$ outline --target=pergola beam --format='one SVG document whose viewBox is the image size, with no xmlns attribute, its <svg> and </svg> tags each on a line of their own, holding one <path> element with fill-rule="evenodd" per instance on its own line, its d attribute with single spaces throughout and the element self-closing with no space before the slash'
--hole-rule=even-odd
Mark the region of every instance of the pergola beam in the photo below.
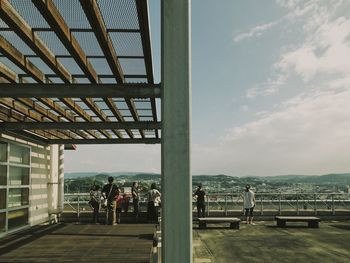
<svg viewBox="0 0 350 263">
<path fill-rule="evenodd" d="M 62 43 L 72 56 L 82 70 L 93 84 L 98 82 L 97 74 L 90 62 L 87 60 L 86 55 L 79 43 L 71 32 L 68 26 L 65 22 L 59 11 L 54 4 L 52 0 L 32 0 L 32 2 L 36 7 L 49 25 L 54 31 Z"/>
<path fill-rule="evenodd" d="M 37 144 L 39 144 L 43 145 L 48 144 L 48 139 L 46 139 L 35 134 L 24 131 L 8 131 L 3 133 L 23 140 Z"/>
<path fill-rule="evenodd" d="M 110 37 L 107 32 L 105 24 L 97 2 L 96 0 L 79 0 L 81 5 L 90 24 L 94 32 L 96 38 L 106 58 L 108 64 L 118 83 L 125 83 L 125 79 L 122 68 Z M 134 103 L 131 97 L 129 98 L 125 97 L 127 105 L 135 121 L 139 121 L 138 114 Z M 143 138 L 145 137 L 143 130 L 140 130 L 140 133 Z"/>
<path fill-rule="evenodd" d="M 159 144 L 161 143 L 161 139 L 153 138 L 142 138 L 138 139 L 135 138 L 131 139 L 49 139 L 48 142 L 50 144 Z"/>
<path fill-rule="evenodd" d="M 136 1 L 136 5 L 138 14 L 138 18 L 140 30 L 141 37 L 144 56 L 146 73 L 147 73 L 147 81 L 152 84 L 154 83 L 153 72 L 153 67 L 151 51 L 151 43 L 150 38 L 149 25 L 148 8 L 147 1 L 145 0 L 138 0 L 140 1 Z M 157 118 L 156 103 L 154 97 L 153 99 L 152 97 L 151 102 L 153 120 L 157 122 Z M 155 134 L 157 138 L 159 137 L 158 130 L 155 130 Z"/>
<path fill-rule="evenodd" d="M 159 122 L 76 122 L 72 123 L 68 122 L 0 122 L 0 131 L 9 130 L 70 130 L 93 130 L 104 129 L 108 130 L 115 129 L 143 129 L 147 130 L 160 129 L 162 124 Z"/>
<path fill-rule="evenodd" d="M 12 97 L 13 98 L 24 97 L 55 98 L 160 98 L 161 96 L 160 84 L 51 84 L 53 83 L 47 84 L 20 84 L 3 83 L 0 88 L 0 98 Z"/>
</svg>

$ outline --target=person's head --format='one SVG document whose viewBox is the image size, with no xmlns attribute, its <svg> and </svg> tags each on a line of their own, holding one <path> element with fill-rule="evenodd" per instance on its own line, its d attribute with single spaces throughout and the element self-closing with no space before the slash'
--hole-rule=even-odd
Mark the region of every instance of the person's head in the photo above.
<svg viewBox="0 0 350 263">
<path fill-rule="evenodd" d="M 133 187 L 137 187 L 138 186 L 138 182 L 133 182 L 132 185 Z"/>
<path fill-rule="evenodd" d="M 247 193 L 250 189 L 251 187 L 248 183 L 245 187 L 245 191 L 247 191 Z"/>
<path fill-rule="evenodd" d="M 202 183 L 199 183 L 198 185 L 198 189 L 202 189 Z"/>
<path fill-rule="evenodd" d="M 114 179 L 111 175 L 109 178 L 108 176 L 108 181 L 111 185 L 113 183 Z"/>
<path fill-rule="evenodd" d="M 92 190 L 97 191 L 101 188 L 100 187 L 99 185 L 94 185 L 92 188 Z"/>
<path fill-rule="evenodd" d="M 156 189 L 156 183 L 152 183 L 151 185 L 151 189 Z"/>
</svg>

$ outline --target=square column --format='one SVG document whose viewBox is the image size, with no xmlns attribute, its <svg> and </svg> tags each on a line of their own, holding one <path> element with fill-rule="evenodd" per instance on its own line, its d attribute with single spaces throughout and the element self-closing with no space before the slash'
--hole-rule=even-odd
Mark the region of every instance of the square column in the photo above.
<svg viewBox="0 0 350 263">
<path fill-rule="evenodd" d="M 162 232 L 162 262 L 183 263 L 192 263 L 192 179 L 190 171 L 190 121 L 191 109 L 190 105 L 191 83 L 190 22 L 190 0 L 163 0 L 161 9 L 162 35 L 162 115 Z"/>
</svg>

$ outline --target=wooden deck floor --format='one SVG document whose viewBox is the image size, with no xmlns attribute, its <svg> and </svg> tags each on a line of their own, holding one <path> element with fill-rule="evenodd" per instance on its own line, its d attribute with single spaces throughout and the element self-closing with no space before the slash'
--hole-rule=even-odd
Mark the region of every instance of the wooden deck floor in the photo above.
<svg viewBox="0 0 350 263">
<path fill-rule="evenodd" d="M 138 263 L 149 262 L 149 258 L 152 245 L 154 225 L 150 224 L 122 224 L 115 226 L 84 224 L 60 224 L 48 226 L 40 226 L 32 228 L 26 231 L 10 235 L 0 239 L 0 262 L 105 262 L 121 262 L 125 263 L 132 262 Z"/>
</svg>

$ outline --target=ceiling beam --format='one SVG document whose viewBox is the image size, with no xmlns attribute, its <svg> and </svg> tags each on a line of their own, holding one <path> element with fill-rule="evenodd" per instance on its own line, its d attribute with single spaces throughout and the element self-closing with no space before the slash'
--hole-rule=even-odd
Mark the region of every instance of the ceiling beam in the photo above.
<svg viewBox="0 0 350 263">
<path fill-rule="evenodd" d="M 73 122 L 75 123 L 67 122 L 0 122 L 0 131 L 9 130 L 93 130 L 104 129 L 108 130 L 115 129 L 143 129 L 147 130 L 160 129 L 162 124 L 159 122 Z"/>
<path fill-rule="evenodd" d="M 147 77 L 147 81 L 152 84 L 154 83 L 152 55 L 150 35 L 149 26 L 149 20 L 147 0 L 136 0 L 136 5 L 140 30 L 141 37 L 144 57 Z M 152 98 L 151 101 L 152 115 L 155 122 L 157 121 L 157 116 L 156 103 L 154 98 Z M 158 130 L 155 130 L 156 139 L 159 137 Z"/>
<path fill-rule="evenodd" d="M 9 2 L 8 0 L 0 0 L 0 16 L 2 20 L 9 25 L 20 38 L 37 54 L 38 54 L 43 61 L 66 83 L 72 83 L 72 77 L 68 70 L 63 66 L 51 51 L 39 37 L 35 33 L 32 29 Z M 91 99 L 83 99 L 85 104 L 92 110 L 95 111 L 96 106 Z M 108 138 L 110 138 L 110 134 L 107 132 L 102 130 L 101 133 Z M 97 115 L 104 121 L 99 111 Z M 87 117 L 91 119 L 91 115 Z M 71 102 L 66 105 L 71 105 Z"/>
<path fill-rule="evenodd" d="M 125 79 L 122 68 L 110 37 L 108 33 L 101 13 L 98 4 L 96 0 L 79 0 L 81 5 L 90 24 L 94 32 L 96 38 L 106 58 L 108 64 L 118 83 L 125 83 Z M 134 104 L 132 98 L 126 98 L 126 103 L 135 121 L 139 121 L 138 113 Z M 145 137 L 143 130 L 140 130 L 140 133 L 143 138 Z"/>
<path fill-rule="evenodd" d="M 43 73 L 33 64 L 18 50 L 9 43 L 4 37 L 0 36 L 0 51 L 4 54 L 17 66 L 25 72 L 31 77 L 35 80 L 40 83 L 45 83 L 45 77 Z M 61 116 L 71 121 L 75 121 L 75 117 L 71 114 L 65 109 L 51 99 L 47 98 L 36 98 L 41 102 L 48 107 Z M 72 99 L 67 98 L 61 100 L 66 106 L 72 110 L 85 119 L 90 121 L 91 117 L 86 114 L 78 105 L 74 103 Z M 9 74 L 10 70 L 9 71 L 4 64 L 0 69 L 3 74 L 7 75 L 7 77 L 12 79 L 11 83 L 16 83 L 16 78 L 13 74 Z M 100 135 L 95 132 L 87 132 L 92 136 L 96 138 L 100 138 Z M 25 101 L 24 98 L 17 98 L 26 105 L 28 101 Z M 55 120 L 51 115 L 51 119 Z M 20 76 L 17 77 L 20 78 Z"/>
<path fill-rule="evenodd" d="M 79 43 L 71 32 L 68 26 L 65 22 L 59 11 L 54 4 L 52 0 L 32 0 L 32 2 L 36 7 L 44 18 L 48 24 L 54 31 L 62 43 L 72 56 L 76 62 L 92 83 L 97 83 L 98 79 L 97 74 L 90 62 L 87 60 L 86 55 Z"/>
<path fill-rule="evenodd" d="M 159 144 L 161 143 L 161 139 L 157 138 L 142 138 L 138 139 L 135 138 L 131 139 L 49 139 L 48 142 L 50 144 Z"/>
<path fill-rule="evenodd" d="M 0 98 L 12 97 L 13 98 L 24 97 L 57 98 L 160 98 L 161 96 L 160 84 L 51 84 L 53 83 L 47 84 L 17 84 L 5 83 L 1 85 Z"/>
</svg>

